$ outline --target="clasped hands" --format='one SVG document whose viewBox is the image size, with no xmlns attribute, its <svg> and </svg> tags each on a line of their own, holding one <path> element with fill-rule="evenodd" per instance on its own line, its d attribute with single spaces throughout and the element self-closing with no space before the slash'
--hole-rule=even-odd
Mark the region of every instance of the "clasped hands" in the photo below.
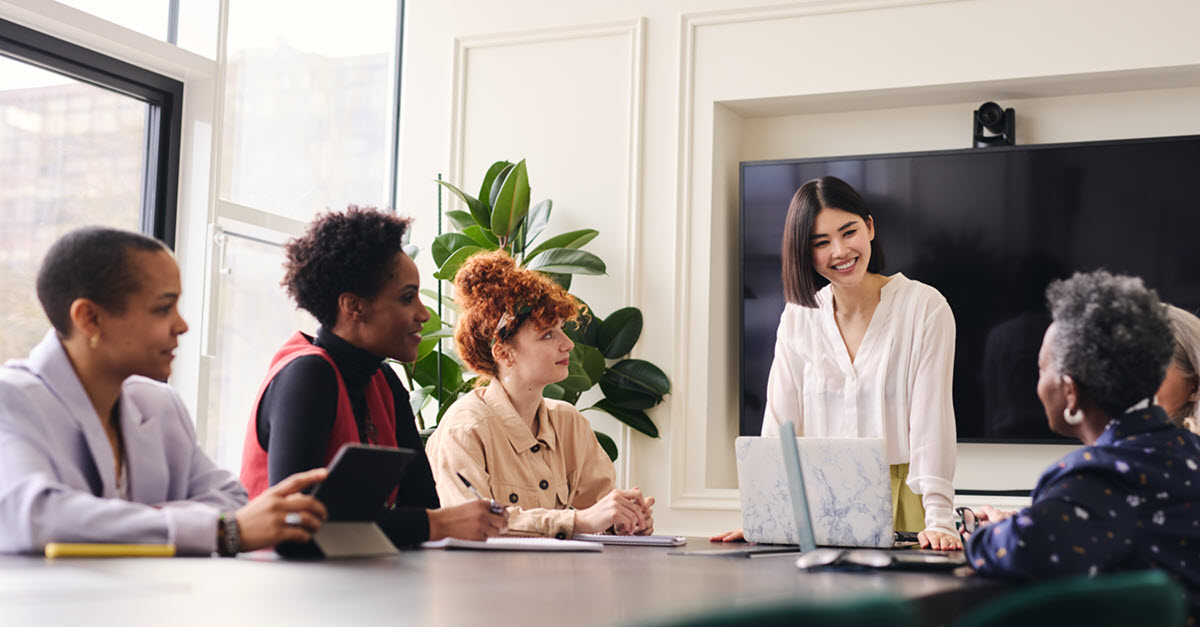
<svg viewBox="0 0 1200 627">
<path fill-rule="evenodd" d="M 592 506 L 575 512 L 574 533 L 597 533 L 611 530 L 616 535 L 647 535 L 653 533 L 652 509 L 655 501 L 653 497 L 645 498 L 637 487 L 629 490 L 614 489 Z"/>
</svg>

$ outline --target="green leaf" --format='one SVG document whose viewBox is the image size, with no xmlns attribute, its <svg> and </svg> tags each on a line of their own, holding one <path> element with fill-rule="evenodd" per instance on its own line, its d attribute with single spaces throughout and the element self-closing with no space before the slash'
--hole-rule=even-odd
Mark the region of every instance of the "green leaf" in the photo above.
<svg viewBox="0 0 1200 627">
<path fill-rule="evenodd" d="M 618 456 L 618 451 L 615 443 L 612 438 L 605 434 L 594 430 L 597 439 L 600 445 L 610 459 L 610 461 L 615 462 Z"/>
<path fill-rule="evenodd" d="M 625 359 L 609 367 L 609 372 L 614 372 L 644 387 L 655 394 L 664 395 L 669 394 L 671 390 L 670 380 L 664 372 L 656 365 L 648 361 L 637 359 Z"/>
<path fill-rule="evenodd" d="M 473 225 L 463 230 L 463 234 L 470 238 L 485 249 L 492 250 L 499 248 L 499 240 L 490 230 L 478 225 Z"/>
<path fill-rule="evenodd" d="M 625 409 L 648 409 L 662 402 L 664 394 L 669 393 L 669 381 L 663 372 L 651 363 L 641 360 L 623 360 L 607 369 L 600 382 L 601 391 L 614 404 Z"/>
<path fill-rule="evenodd" d="M 643 316 L 639 309 L 632 307 L 625 307 L 614 312 L 600 324 L 597 339 L 597 345 L 605 358 L 612 359 L 618 359 L 628 354 L 639 339 L 643 326 Z"/>
<path fill-rule="evenodd" d="M 450 211 L 447 211 L 444 215 L 452 224 L 455 228 L 461 230 L 476 224 L 474 218 L 469 212 L 458 210 L 454 210 Z"/>
<path fill-rule="evenodd" d="M 578 249 L 596 237 L 600 233 L 596 230 L 592 229 L 583 229 L 572 231 L 551 237 L 535 248 L 526 256 L 526 264 L 541 253 L 554 248 L 563 248 Z"/>
<path fill-rule="evenodd" d="M 658 438 L 659 434 L 657 428 L 649 417 L 644 411 L 620 407 L 612 403 L 607 399 L 603 399 L 585 410 L 594 409 L 607 413 L 619 421 L 652 438 Z"/>
<path fill-rule="evenodd" d="M 435 265 L 439 267 L 456 251 L 466 246 L 475 246 L 479 244 L 467 234 L 452 232 L 440 235 L 435 238 L 430 248 Z"/>
<path fill-rule="evenodd" d="M 433 352 L 423 359 L 416 361 L 412 378 L 423 386 L 430 386 L 434 389 L 430 393 L 431 397 L 439 400 L 442 407 L 439 410 L 439 417 L 447 405 L 457 398 L 464 384 L 461 367 L 449 354 Z M 439 380 L 437 363 L 441 361 L 441 376 Z"/>
<path fill-rule="evenodd" d="M 419 343 L 417 361 L 419 361 L 435 350 L 439 340 L 453 335 L 453 329 L 442 320 L 431 307 L 425 306 L 431 318 L 423 325 L 422 332 L 422 341 Z"/>
<path fill-rule="evenodd" d="M 572 281 L 572 274 L 545 273 L 549 278 L 561 286 L 565 290 L 569 291 Z"/>
<path fill-rule="evenodd" d="M 530 210 L 526 222 L 526 231 L 520 242 L 516 242 L 514 246 L 514 253 L 520 253 L 544 231 L 548 224 L 552 208 L 552 200 L 547 199 L 540 202 Z"/>
<path fill-rule="evenodd" d="M 504 162 L 507 163 L 496 176 L 488 193 L 488 207 L 495 207 L 504 182 L 512 171 L 515 165 L 509 162 Z M 490 227 L 491 224 L 489 220 L 485 225 Z"/>
<path fill-rule="evenodd" d="M 585 374 L 571 374 L 557 383 L 566 393 L 575 393 L 580 394 L 592 388 L 594 384 Z"/>
<path fill-rule="evenodd" d="M 511 162 L 506 160 L 502 161 L 498 161 L 492 164 L 485 175 L 480 190 L 479 199 L 488 201 L 489 206 L 494 206 L 494 201 L 492 193 L 492 188 L 495 181 L 505 169 L 514 166 Z"/>
<path fill-rule="evenodd" d="M 471 256 L 485 249 L 478 246 L 465 246 L 456 251 L 440 266 L 438 271 L 434 273 L 434 277 L 441 280 L 452 281 L 461 265 Z"/>
<path fill-rule="evenodd" d="M 402 246 L 402 251 L 411 259 L 415 260 L 417 257 L 421 249 L 417 245 L 413 244 L 406 244 Z"/>
<path fill-rule="evenodd" d="M 526 267 L 548 273 L 565 274 L 603 275 L 606 271 L 606 265 L 599 257 L 592 253 L 587 251 L 564 248 L 556 248 L 544 251 L 535 259 L 527 262 Z"/>
<path fill-rule="evenodd" d="M 450 297 L 446 295 L 439 296 L 437 292 L 431 289 L 426 288 L 420 290 L 420 293 L 430 299 L 436 302 L 440 301 L 444 306 L 448 307 L 458 313 L 459 308 L 456 302 Z"/>
<path fill-rule="evenodd" d="M 439 184 L 444 186 L 461 199 L 467 206 L 475 222 L 482 224 L 490 224 L 491 220 L 491 214 L 486 204 L 464 192 L 449 182 L 443 181 L 437 181 Z"/>
<path fill-rule="evenodd" d="M 515 166 L 510 174 L 505 178 L 491 214 L 491 231 L 502 240 L 510 239 L 516 229 L 528 212 L 530 199 L 530 189 L 525 160 L 523 159 Z"/>
<path fill-rule="evenodd" d="M 582 373 L 586 375 L 593 385 L 599 382 L 606 368 L 604 357 L 597 348 L 581 343 L 577 341 L 570 353 L 571 365 L 579 364 Z"/>
<path fill-rule="evenodd" d="M 553 383 L 546 386 L 543 390 L 543 397 L 558 400 L 562 400 L 565 393 L 565 390 L 558 384 Z"/>
<path fill-rule="evenodd" d="M 409 396 L 410 406 L 414 415 L 419 414 L 429 402 L 434 386 L 424 386 L 413 391 Z"/>
</svg>

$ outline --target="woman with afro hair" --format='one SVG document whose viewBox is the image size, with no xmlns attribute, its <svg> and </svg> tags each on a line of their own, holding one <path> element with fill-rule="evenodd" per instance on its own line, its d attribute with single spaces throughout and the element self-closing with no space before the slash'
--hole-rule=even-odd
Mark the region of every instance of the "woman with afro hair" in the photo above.
<svg viewBox="0 0 1200 627">
<path fill-rule="evenodd" d="M 345 442 L 407 447 L 418 452 L 389 506 L 380 510 L 377 522 L 394 545 L 406 546 L 447 537 L 482 539 L 503 533 L 507 516 L 489 512 L 489 503 L 478 501 L 440 509 L 432 474 L 415 425 L 407 392 L 385 358 L 408 362 L 416 360 L 423 325 L 430 317 L 419 297 L 419 273 L 413 260 L 402 251 L 402 239 L 410 221 L 390 213 L 352 206 L 344 212 L 329 212 L 315 219 L 304 236 L 287 243 L 284 286 L 299 307 L 311 313 L 321 325 L 313 337 L 297 331 L 274 356 L 254 406 L 245 439 L 241 479 L 253 496 L 296 471 L 326 466 Z"/>
<path fill-rule="evenodd" d="M 644 499 L 639 490 L 616 490 L 614 468 L 587 421 L 570 403 L 543 398 L 544 387 L 566 378 L 572 342 L 562 328 L 580 315 L 581 305 L 555 282 L 535 271 L 518 267 L 506 253 L 499 251 L 476 255 L 465 262 L 455 277 L 455 297 L 462 310 L 454 332 L 460 358 L 488 384 L 461 397 L 448 409 L 427 446 L 441 500 L 447 504 L 468 503 L 477 497 L 455 476 L 459 473 L 486 496 L 508 505 L 510 535 L 569 538 L 578 533 L 652 534 L 652 498 Z"/>
</svg>

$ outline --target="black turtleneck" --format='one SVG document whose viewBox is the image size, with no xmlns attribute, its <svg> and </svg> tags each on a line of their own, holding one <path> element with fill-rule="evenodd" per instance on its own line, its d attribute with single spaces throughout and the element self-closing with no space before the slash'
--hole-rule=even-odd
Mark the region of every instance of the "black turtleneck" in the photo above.
<svg viewBox="0 0 1200 627">
<path fill-rule="evenodd" d="M 257 441 L 268 453 L 268 482 L 273 485 L 292 474 L 325 465 L 329 438 L 336 418 L 338 386 L 335 369 L 319 355 L 304 355 L 293 360 L 276 375 L 263 393 L 256 418 Z M 426 508 L 437 508 L 439 503 L 430 466 L 414 422 L 407 392 L 390 366 L 382 368 L 386 379 L 393 393 L 396 412 L 397 445 L 415 450 L 419 456 L 409 466 L 398 489 L 395 509 L 382 511 L 378 521 L 385 534 L 398 546 L 412 545 L 428 539 L 429 529 Z M 384 365 L 382 359 L 349 343 L 321 327 L 311 342 L 328 353 L 341 373 L 359 430 L 360 440 L 366 442 L 364 426 L 367 421 L 365 390 L 372 376 Z"/>
</svg>

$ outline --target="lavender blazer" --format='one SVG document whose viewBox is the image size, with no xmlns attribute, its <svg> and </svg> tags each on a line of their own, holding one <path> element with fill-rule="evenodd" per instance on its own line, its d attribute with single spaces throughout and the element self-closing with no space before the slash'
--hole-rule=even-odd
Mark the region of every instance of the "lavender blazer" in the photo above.
<svg viewBox="0 0 1200 627">
<path fill-rule="evenodd" d="M 180 553 L 207 554 L 215 551 L 218 513 L 238 508 L 247 502 L 247 493 L 233 474 L 216 466 L 197 445 L 193 425 L 177 394 L 168 385 L 137 376 L 125 380 L 118 403 L 125 449 L 130 501 L 118 499 L 113 453 L 103 427 L 56 334 L 51 329 L 26 360 L 11 360 L 0 368 L 0 552 L 40 551 L 47 542 L 172 543 Z"/>
</svg>

